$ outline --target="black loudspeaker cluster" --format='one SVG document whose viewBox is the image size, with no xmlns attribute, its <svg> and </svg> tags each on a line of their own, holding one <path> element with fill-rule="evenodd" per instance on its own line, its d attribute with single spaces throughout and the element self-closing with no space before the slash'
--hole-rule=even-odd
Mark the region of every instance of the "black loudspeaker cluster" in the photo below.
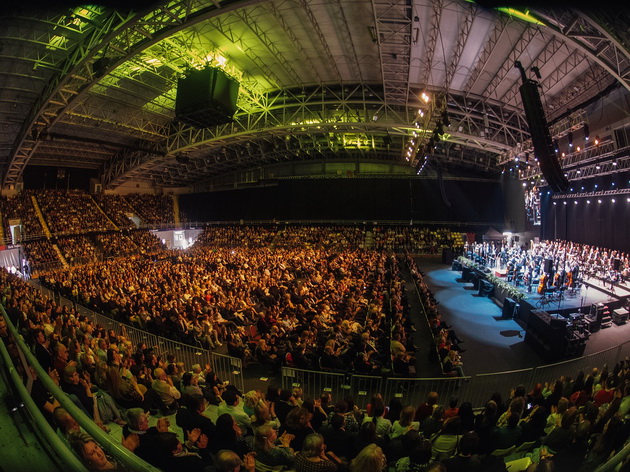
<svg viewBox="0 0 630 472">
<path fill-rule="evenodd" d="M 179 79 L 176 97 L 175 116 L 178 121 L 199 128 L 206 128 L 232 122 L 237 108 L 237 102 L 239 87 L 239 83 L 220 69 L 207 67 L 201 70 L 190 71 L 187 76 Z"/>
<path fill-rule="evenodd" d="M 565 193 L 569 187 L 569 183 L 563 172 L 554 149 L 552 141 L 538 89 L 539 85 L 537 81 L 527 78 L 521 65 L 518 61 L 515 66 L 520 69 L 523 82 L 519 88 L 528 125 L 534 148 L 535 153 L 543 175 L 548 185 L 554 192 Z"/>
</svg>

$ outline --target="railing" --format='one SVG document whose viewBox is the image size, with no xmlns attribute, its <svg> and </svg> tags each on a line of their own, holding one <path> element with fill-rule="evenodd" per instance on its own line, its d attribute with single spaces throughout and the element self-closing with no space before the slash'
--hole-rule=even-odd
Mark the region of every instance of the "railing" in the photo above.
<svg viewBox="0 0 630 472">
<path fill-rule="evenodd" d="M 189 369 L 195 364 L 199 364 L 203 368 L 207 362 L 222 381 L 228 381 L 243 393 L 244 385 L 241 359 L 216 353 L 196 346 L 192 346 L 153 334 L 98 313 L 55 293 L 51 290 L 32 281 L 33 286 L 62 306 L 66 306 L 76 309 L 80 315 L 84 315 L 96 324 L 101 326 L 107 330 L 113 330 L 118 335 L 122 335 L 135 346 L 142 342 L 155 349 L 156 354 L 165 356 L 169 353 L 174 354 L 178 362 L 182 362 Z"/>
<path fill-rule="evenodd" d="M 54 453 L 49 456 L 56 457 L 55 461 L 64 464 L 64 467 L 73 472 L 85 472 L 87 469 L 69 449 L 52 428 L 35 403 L 18 372 L 12 359 L 3 342 L 0 339 L 0 356 L 2 360 L 0 363 L 4 367 L 1 371 L 4 382 L 11 390 L 16 391 L 20 399 L 33 426 L 33 430 L 42 442 L 47 443 L 49 447 Z"/>
<path fill-rule="evenodd" d="M 2 305 L 0 305 L 0 315 L 5 319 L 10 336 L 19 350 L 20 356 L 24 363 L 24 371 L 28 371 L 28 365 L 34 370 L 44 386 L 60 404 L 98 444 L 130 470 L 146 472 L 158 472 L 159 470 L 144 461 L 124 447 L 117 441 L 102 430 L 78 407 L 67 396 L 52 380 L 40 365 L 8 317 Z M 43 433 L 49 441 L 51 448 L 58 453 L 63 460 L 64 465 L 74 471 L 85 471 L 85 467 L 77 459 L 61 442 L 53 439 L 50 435 L 57 436 L 41 414 L 37 415 L 37 407 L 26 397 L 25 405 L 33 416 L 34 425 L 41 429 Z M 20 393 L 28 398 L 28 392 L 24 386 L 23 381 L 17 374 L 14 369 L 10 369 L 12 379 Z M 3 344 L 0 350 L 5 361 L 6 349 Z M 31 411 L 34 406 L 35 410 Z"/>
</svg>

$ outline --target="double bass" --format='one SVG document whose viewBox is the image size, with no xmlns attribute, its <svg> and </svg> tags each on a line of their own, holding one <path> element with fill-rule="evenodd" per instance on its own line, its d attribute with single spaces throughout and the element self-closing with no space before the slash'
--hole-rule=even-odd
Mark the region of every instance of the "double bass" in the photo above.
<svg viewBox="0 0 630 472">
<path fill-rule="evenodd" d="M 537 291 L 538 294 L 543 294 L 545 290 L 547 283 L 549 275 L 546 273 L 545 273 L 541 276 L 539 285 Z"/>
</svg>

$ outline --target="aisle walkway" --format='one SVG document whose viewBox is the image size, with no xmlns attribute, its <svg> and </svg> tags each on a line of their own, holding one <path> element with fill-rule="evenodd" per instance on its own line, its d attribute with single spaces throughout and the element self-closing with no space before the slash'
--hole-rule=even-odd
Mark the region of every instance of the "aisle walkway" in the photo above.
<svg viewBox="0 0 630 472">
<path fill-rule="evenodd" d="M 16 403 L 8 389 L 3 376 L 0 376 L 0 471 L 13 472 L 28 472 L 32 471 L 45 472 L 56 472 L 60 470 L 53 462 L 45 450 L 40 446 L 38 439 L 23 418 L 20 410 L 12 411 Z"/>
<path fill-rule="evenodd" d="M 462 273 L 451 270 L 450 266 L 434 260 L 417 258 L 416 263 L 419 269 L 425 273 L 425 281 L 439 303 L 439 309 L 445 321 L 454 328 L 459 338 L 466 341 L 460 346 L 467 351 L 462 354 L 465 375 L 522 369 L 536 366 L 545 363 L 524 341 L 524 331 L 514 320 L 501 320 L 501 309 L 488 298 L 478 296 L 477 291 L 472 289 L 472 283 L 457 282 Z"/>
</svg>

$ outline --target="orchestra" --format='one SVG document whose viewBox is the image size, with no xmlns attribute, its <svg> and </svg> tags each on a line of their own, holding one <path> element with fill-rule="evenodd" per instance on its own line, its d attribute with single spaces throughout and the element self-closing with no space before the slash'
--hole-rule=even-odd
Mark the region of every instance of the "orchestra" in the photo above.
<svg viewBox="0 0 630 472">
<path fill-rule="evenodd" d="M 505 241 L 467 244 L 465 248 L 468 257 L 484 265 L 500 270 L 505 270 L 507 281 L 518 286 L 522 284 L 530 293 L 533 285 L 537 285 L 536 292 L 542 294 L 551 291 L 570 291 L 580 287 L 582 280 L 597 278 L 614 290 L 614 285 L 630 279 L 630 266 L 628 254 L 615 250 L 606 249 L 565 241 L 543 241 L 537 244 L 532 242 L 530 247 L 514 244 L 509 247 Z"/>
</svg>

